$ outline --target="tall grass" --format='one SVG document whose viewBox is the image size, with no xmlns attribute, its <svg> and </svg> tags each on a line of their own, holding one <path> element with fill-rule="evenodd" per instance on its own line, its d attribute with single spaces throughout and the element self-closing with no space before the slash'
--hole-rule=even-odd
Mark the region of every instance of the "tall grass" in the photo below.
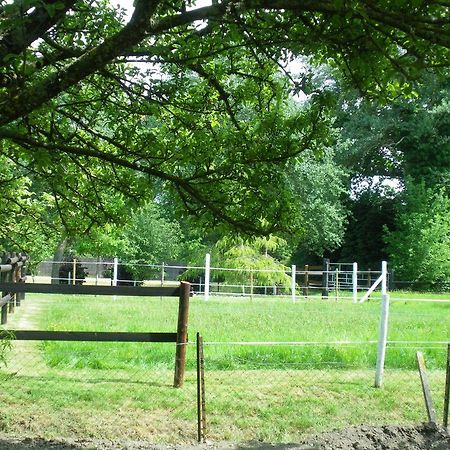
<svg viewBox="0 0 450 450">
<path fill-rule="evenodd" d="M 206 302 L 200 297 L 191 299 L 189 328 L 191 341 L 198 330 L 208 345 L 207 363 L 211 369 L 250 368 L 263 362 L 279 368 L 306 363 L 318 366 L 329 363 L 367 368 L 375 366 L 376 344 L 364 343 L 378 339 L 380 305 L 378 301 L 370 301 L 363 304 L 354 304 L 348 301 L 326 301 L 316 299 L 294 303 L 289 299 L 275 298 L 213 298 Z M 56 330 L 104 331 L 176 331 L 178 300 L 173 298 L 113 298 L 105 296 L 36 296 L 31 301 L 42 302 L 39 324 L 41 329 Z M 172 345 L 157 344 L 45 342 L 41 344 L 47 363 L 52 366 L 81 368 L 118 369 L 132 366 L 149 367 L 158 365 L 168 367 L 173 364 L 174 350 Z M 410 349 L 408 344 L 397 345 L 388 351 L 387 366 L 394 368 L 415 368 L 414 350 L 420 347 L 430 347 L 433 341 L 450 341 L 450 304 L 397 301 L 391 304 L 389 331 L 389 340 L 421 342 Z M 428 367 L 441 367 L 444 363 L 442 344 L 434 348 L 427 348 Z M 195 365 L 194 348 L 188 347 L 188 368 Z M 243 342 L 273 342 L 279 345 L 242 345 Z M 281 345 L 289 342 L 313 342 L 315 345 Z M 342 342 L 358 342 L 351 344 Z"/>
</svg>

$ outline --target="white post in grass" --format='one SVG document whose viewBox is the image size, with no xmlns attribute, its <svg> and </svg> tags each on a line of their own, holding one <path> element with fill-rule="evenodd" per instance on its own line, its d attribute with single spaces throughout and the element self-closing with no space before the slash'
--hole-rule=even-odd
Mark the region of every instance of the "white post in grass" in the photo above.
<svg viewBox="0 0 450 450">
<path fill-rule="evenodd" d="M 208 302 L 209 297 L 210 287 L 210 255 L 208 252 L 205 257 L 205 274 L 204 295 L 204 300 Z"/>
<path fill-rule="evenodd" d="M 295 303 L 296 301 L 296 265 L 292 265 L 291 270 L 291 290 L 292 302 Z"/>
<path fill-rule="evenodd" d="M 119 258 L 115 257 L 113 263 L 113 277 L 112 284 L 113 286 L 117 286 L 118 280 L 118 259 Z M 114 295 L 112 300 L 116 300 L 118 296 Z"/>
<path fill-rule="evenodd" d="M 353 265 L 352 281 L 353 295 L 353 303 L 357 303 L 358 299 L 358 281 L 357 277 L 358 273 L 358 266 L 357 262 L 354 262 Z"/>
<path fill-rule="evenodd" d="M 378 388 L 382 386 L 384 367 L 386 350 L 388 330 L 389 302 L 389 296 L 387 292 L 387 261 L 382 261 L 382 295 L 381 310 L 379 334 L 376 369 L 375 386 Z"/>
</svg>

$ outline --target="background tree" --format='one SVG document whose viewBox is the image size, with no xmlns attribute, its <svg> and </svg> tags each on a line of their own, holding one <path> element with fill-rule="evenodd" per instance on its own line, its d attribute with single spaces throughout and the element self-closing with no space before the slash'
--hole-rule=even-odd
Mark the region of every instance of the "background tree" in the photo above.
<svg viewBox="0 0 450 450">
<path fill-rule="evenodd" d="M 258 290 L 258 286 L 269 286 L 278 285 L 289 290 L 291 277 L 287 273 L 290 269 L 279 260 L 285 259 L 288 254 L 287 242 L 280 238 L 274 236 L 245 239 L 241 237 L 230 237 L 224 236 L 208 249 L 211 256 L 212 265 L 225 270 L 214 269 L 211 273 L 212 280 L 233 286 L 230 291 L 234 292 L 238 286 L 242 286 L 242 294 L 248 293 L 252 294 Z M 181 277 L 185 279 L 191 279 L 198 276 L 203 276 L 203 272 L 196 269 L 189 269 Z M 205 252 L 199 252 L 190 263 L 195 266 L 204 266 Z"/>
<path fill-rule="evenodd" d="M 404 287 L 413 287 L 417 289 L 427 289 L 446 290 L 450 289 L 450 198 L 443 188 L 438 190 L 426 187 L 424 183 L 420 184 L 414 184 L 408 180 L 406 184 L 407 188 L 404 195 L 404 203 L 398 205 L 396 229 L 386 233 L 387 248 L 398 279 L 410 281 Z"/>
<path fill-rule="evenodd" d="M 335 259 L 350 261 L 356 260 L 368 267 L 374 267 L 382 259 L 400 261 L 393 252 L 393 246 L 386 247 L 384 239 L 385 229 L 395 232 L 398 227 L 406 231 L 402 223 L 404 219 L 397 214 L 415 210 L 415 196 L 407 191 L 414 193 L 422 186 L 423 190 L 417 201 L 423 205 L 432 203 L 436 192 L 448 193 L 450 170 L 450 152 L 448 131 L 450 127 L 448 79 L 428 75 L 422 79 L 414 99 L 400 98 L 388 105 L 344 94 L 337 123 L 341 126 L 341 139 L 348 142 L 347 152 L 336 152 L 337 162 L 345 167 L 350 174 L 347 205 L 350 215 L 343 246 L 331 255 Z M 411 242 L 408 248 L 414 248 L 417 237 L 411 232 L 403 237 Z M 431 197 L 424 204 L 424 196 L 427 192 Z M 411 254 L 410 258 L 415 259 L 415 255 Z"/>
<path fill-rule="evenodd" d="M 303 84 L 282 75 L 289 60 L 298 55 L 307 55 L 313 63 L 327 63 L 342 74 L 344 80 L 366 95 L 390 98 L 410 90 L 408 82 L 426 67 L 445 71 L 449 63 L 448 6 L 445 2 L 421 1 L 345 2 L 293 2 L 289 0 L 217 1 L 206 7 L 197 7 L 190 1 L 136 0 L 132 17 L 126 21 L 121 11 L 105 1 L 61 0 L 0 3 L 0 152 L 15 165 L 34 171 L 34 178 L 61 191 L 58 195 L 71 202 L 70 209 L 98 218 L 108 211 L 107 190 L 114 190 L 128 196 L 151 198 L 157 179 L 182 210 L 196 216 L 198 224 L 223 225 L 249 233 L 266 233 L 299 229 L 293 193 L 283 173 L 286 162 L 304 150 L 319 147 L 327 131 L 322 120 L 330 101 L 326 92 L 315 92 L 305 109 L 294 116 L 284 113 L 289 89 L 300 90 Z M 90 190 L 80 189 L 79 173 L 89 181 Z"/>
</svg>

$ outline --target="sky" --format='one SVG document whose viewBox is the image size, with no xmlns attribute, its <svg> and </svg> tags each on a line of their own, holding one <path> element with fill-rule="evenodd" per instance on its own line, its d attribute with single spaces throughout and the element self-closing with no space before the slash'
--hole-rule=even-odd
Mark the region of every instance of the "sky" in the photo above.
<svg viewBox="0 0 450 450">
<path fill-rule="evenodd" d="M 117 4 L 119 5 L 128 11 L 128 17 L 130 16 L 133 10 L 133 0 L 110 0 L 111 4 Z M 211 4 L 211 0 L 198 0 L 194 3 L 196 8 L 210 5 Z"/>
</svg>

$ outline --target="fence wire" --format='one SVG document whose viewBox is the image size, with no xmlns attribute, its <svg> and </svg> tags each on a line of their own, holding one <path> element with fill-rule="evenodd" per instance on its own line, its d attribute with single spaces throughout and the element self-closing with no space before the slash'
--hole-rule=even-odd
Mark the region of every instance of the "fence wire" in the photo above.
<svg viewBox="0 0 450 450">
<path fill-rule="evenodd" d="M 442 345 L 437 346 L 437 352 L 429 354 L 429 347 L 391 345 L 388 349 L 383 389 L 374 388 L 375 367 L 368 360 L 368 364 L 350 364 L 340 361 L 340 354 L 352 347 L 374 356 L 376 349 L 371 345 L 345 345 L 315 348 L 316 360 L 305 346 L 273 346 L 268 349 L 267 345 L 242 346 L 240 351 L 228 351 L 229 368 L 224 368 L 217 364 L 218 346 L 225 352 L 229 343 L 204 343 L 205 366 L 207 439 L 215 440 L 282 442 L 298 442 L 307 434 L 363 424 L 370 425 L 393 424 L 416 424 L 427 420 L 419 376 L 416 369 L 406 369 L 398 368 L 400 358 L 414 358 L 418 349 L 424 352 L 426 360 L 430 363 L 429 377 L 438 418 L 442 418 L 445 375 L 446 348 Z"/>
<path fill-rule="evenodd" d="M 137 441 L 173 443 L 193 442 L 196 438 L 196 370 L 187 370 L 183 389 L 173 388 L 173 363 L 156 360 L 152 357 L 156 344 L 136 344 L 124 346 L 119 343 L 96 343 L 95 347 L 88 343 L 14 342 L 5 364 L 0 371 L 1 388 L 0 393 L 1 414 L 0 419 L 0 435 L 25 437 L 89 439 L 98 439 L 110 441 Z M 158 350 L 174 357 L 173 345 L 158 344 Z M 140 350 L 137 357 L 135 351 L 138 346 Z"/>
<path fill-rule="evenodd" d="M 267 299 L 263 301 L 215 299 L 206 302 L 195 297 L 191 301 L 191 341 L 196 330 L 204 331 L 207 440 L 232 441 L 298 442 L 305 434 L 362 424 L 416 424 L 427 419 L 415 357 L 418 350 L 424 353 L 438 420 L 442 417 L 449 316 L 448 303 L 438 303 L 433 305 L 400 301 L 391 303 L 388 339 L 383 385 L 381 389 L 374 388 L 380 309 L 378 300 L 356 305 L 351 302 L 302 300 L 294 304 L 288 300 Z M 93 438 L 120 441 L 142 441 L 152 443 L 192 443 L 197 439 L 196 360 L 195 345 L 188 345 L 186 379 L 183 389 L 173 389 L 175 345 L 155 343 L 13 342 L 4 364 L 0 369 L 0 436 Z M 107 296 L 90 297 L 29 295 L 7 323 L 14 329 L 52 329 L 171 331 L 175 326 L 177 300 L 165 298 L 120 300 Z"/>
</svg>

